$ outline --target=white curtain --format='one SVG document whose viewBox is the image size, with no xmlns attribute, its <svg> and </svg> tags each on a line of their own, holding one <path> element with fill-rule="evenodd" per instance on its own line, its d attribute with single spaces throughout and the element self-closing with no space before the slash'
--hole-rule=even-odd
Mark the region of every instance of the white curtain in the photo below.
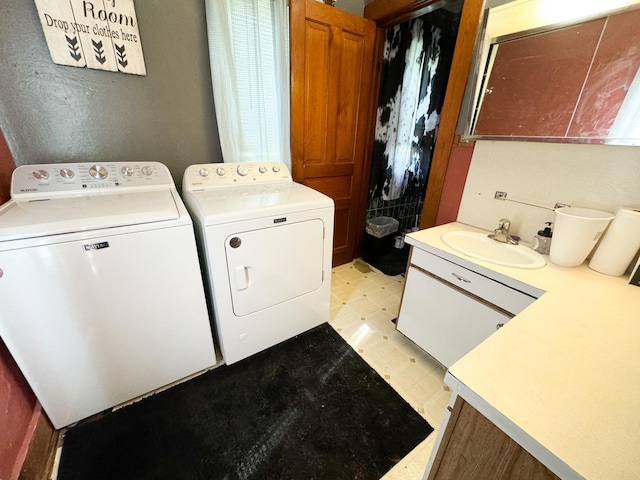
<svg viewBox="0 0 640 480">
<path fill-rule="evenodd" d="M 206 0 L 206 10 L 210 60 L 214 98 L 222 151 L 225 162 L 260 161 L 282 161 L 290 167 L 289 50 L 288 9 L 286 0 Z"/>
</svg>

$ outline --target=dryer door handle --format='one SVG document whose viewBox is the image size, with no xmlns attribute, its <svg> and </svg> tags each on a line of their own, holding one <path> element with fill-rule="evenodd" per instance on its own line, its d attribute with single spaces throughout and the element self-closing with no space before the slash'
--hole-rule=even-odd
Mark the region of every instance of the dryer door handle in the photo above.
<svg viewBox="0 0 640 480">
<path fill-rule="evenodd" d="M 236 286 L 237 290 L 242 290 L 246 289 L 250 286 L 252 282 L 250 277 L 250 273 L 251 267 L 243 265 L 235 266 L 235 278 Z"/>
</svg>

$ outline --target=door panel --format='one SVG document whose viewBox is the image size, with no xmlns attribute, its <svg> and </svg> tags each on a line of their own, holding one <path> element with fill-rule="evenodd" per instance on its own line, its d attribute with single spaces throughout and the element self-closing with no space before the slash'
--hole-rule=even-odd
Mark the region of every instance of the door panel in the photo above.
<svg viewBox="0 0 640 480">
<path fill-rule="evenodd" d="M 373 22 L 312 0 L 291 0 L 292 163 L 294 179 L 332 197 L 336 207 L 333 264 L 338 265 L 352 260 L 356 254 L 356 241 L 358 230 L 365 227 L 358 224 L 361 193 L 368 179 L 363 178 L 365 142 L 376 28 Z"/>
<path fill-rule="evenodd" d="M 324 229 L 322 221 L 318 219 L 289 224 L 230 235 L 225 242 L 225 248 L 234 314 L 241 317 L 298 297 L 319 289 L 323 283 L 323 250 Z"/>
<path fill-rule="evenodd" d="M 360 106 L 358 101 L 360 92 L 360 82 L 363 76 L 363 67 L 362 56 L 366 48 L 365 39 L 360 35 L 349 32 L 343 30 L 341 64 L 339 69 L 338 102 L 336 133 L 336 163 L 355 164 L 356 151 L 354 153 L 354 140 L 358 134 L 358 113 Z"/>
<path fill-rule="evenodd" d="M 326 156 L 324 140 L 327 136 L 328 104 L 325 97 L 326 92 L 330 89 L 328 72 L 329 68 L 330 40 L 332 35 L 330 26 L 311 22 L 305 26 L 305 45 L 308 50 L 313 52 L 314 60 L 304 64 L 304 78 L 306 83 L 304 104 L 314 107 L 305 109 L 304 125 L 307 130 L 317 134 L 304 136 L 304 164 L 321 164 Z"/>
</svg>

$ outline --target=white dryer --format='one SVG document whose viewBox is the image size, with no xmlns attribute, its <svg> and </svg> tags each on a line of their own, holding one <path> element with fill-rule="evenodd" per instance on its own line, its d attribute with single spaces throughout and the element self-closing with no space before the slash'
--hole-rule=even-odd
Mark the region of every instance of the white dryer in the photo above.
<svg viewBox="0 0 640 480">
<path fill-rule="evenodd" d="M 329 319 L 334 208 L 332 199 L 306 186 L 294 182 L 284 163 L 266 163 L 196 164 L 187 168 L 183 180 L 183 197 L 195 223 L 208 282 L 208 290 L 219 342 L 225 362 L 231 364 L 321 324 Z"/>
<path fill-rule="evenodd" d="M 214 365 L 216 359 L 191 220 L 180 198 L 167 168 L 157 162 L 92 164 L 77 163 L 21 166 L 13 172 L 11 200 L 0 207 L 0 335 L 55 427 L 59 428 L 162 387 Z"/>
</svg>

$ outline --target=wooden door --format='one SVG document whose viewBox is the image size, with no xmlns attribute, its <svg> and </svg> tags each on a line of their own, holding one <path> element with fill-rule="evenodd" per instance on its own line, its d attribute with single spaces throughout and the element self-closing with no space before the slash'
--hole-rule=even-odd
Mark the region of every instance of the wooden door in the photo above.
<svg viewBox="0 0 640 480">
<path fill-rule="evenodd" d="M 376 32 L 376 23 L 313 0 L 291 0 L 291 104 L 292 168 L 294 179 L 331 197 L 335 203 L 335 223 L 333 245 L 333 266 L 348 262 L 356 256 L 357 238 L 359 231 L 364 229 L 361 219 L 361 192 L 368 187 L 369 179 L 362 175 L 368 160 L 364 158 L 367 125 Z"/>
</svg>

